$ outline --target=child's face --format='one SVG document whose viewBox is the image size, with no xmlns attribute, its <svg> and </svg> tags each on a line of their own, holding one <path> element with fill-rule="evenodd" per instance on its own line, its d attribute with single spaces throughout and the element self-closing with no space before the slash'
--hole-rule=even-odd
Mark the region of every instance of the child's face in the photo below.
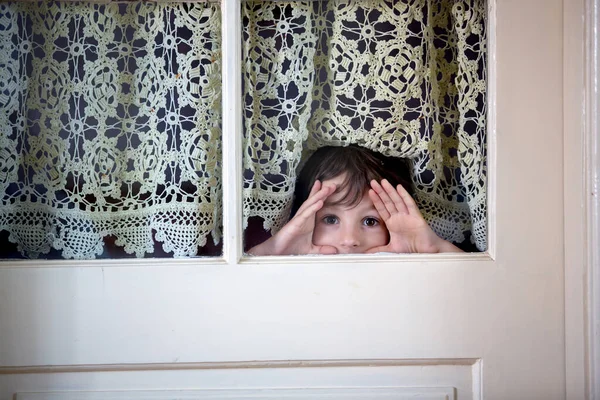
<svg viewBox="0 0 600 400">
<path fill-rule="evenodd" d="M 322 209 L 317 212 L 315 222 L 315 228 L 313 232 L 313 245 L 328 245 L 336 248 L 338 254 L 357 253 L 363 253 L 372 248 L 386 245 L 389 240 L 389 234 L 385 225 L 366 192 L 358 205 L 351 206 L 336 204 L 338 200 L 344 197 L 345 193 L 333 193 L 326 201 Z M 344 176 L 339 176 L 329 180 L 325 180 L 322 185 L 330 185 L 334 183 L 339 186 L 343 181 Z"/>
</svg>

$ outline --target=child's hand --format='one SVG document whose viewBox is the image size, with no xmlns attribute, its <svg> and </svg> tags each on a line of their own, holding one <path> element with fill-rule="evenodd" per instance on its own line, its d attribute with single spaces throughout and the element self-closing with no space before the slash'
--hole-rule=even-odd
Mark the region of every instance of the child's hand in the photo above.
<svg viewBox="0 0 600 400">
<path fill-rule="evenodd" d="M 373 179 L 369 195 L 382 219 L 385 223 L 390 235 L 390 240 L 387 245 L 369 249 L 368 253 L 382 252 L 405 253 L 427 253 L 450 252 L 462 252 L 457 247 L 437 236 L 429 226 L 422 216 L 415 202 L 406 190 L 400 185 L 395 189 L 385 178 L 380 184 Z"/>
<path fill-rule="evenodd" d="M 316 180 L 307 199 L 298 210 L 293 218 L 276 234 L 266 241 L 250 249 L 248 253 L 254 255 L 288 255 L 311 254 L 334 254 L 338 251 L 332 246 L 315 246 L 312 242 L 312 238 L 315 225 L 315 213 L 323 207 L 325 199 L 335 191 L 335 185 L 330 185 L 322 186 L 321 182 Z"/>
</svg>

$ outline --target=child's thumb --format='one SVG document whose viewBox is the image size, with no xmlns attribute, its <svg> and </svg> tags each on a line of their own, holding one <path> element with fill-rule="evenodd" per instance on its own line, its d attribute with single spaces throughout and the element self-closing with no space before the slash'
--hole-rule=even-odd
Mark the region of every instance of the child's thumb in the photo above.
<svg viewBox="0 0 600 400">
<path fill-rule="evenodd" d="M 365 251 L 365 254 L 379 253 L 384 252 L 388 252 L 390 251 L 387 246 L 380 246 L 378 247 L 372 248 Z"/>
<path fill-rule="evenodd" d="M 320 254 L 326 255 L 331 254 L 337 254 L 337 250 L 335 247 L 331 246 L 327 246 L 323 245 L 325 246 L 317 246 L 317 253 Z"/>
</svg>

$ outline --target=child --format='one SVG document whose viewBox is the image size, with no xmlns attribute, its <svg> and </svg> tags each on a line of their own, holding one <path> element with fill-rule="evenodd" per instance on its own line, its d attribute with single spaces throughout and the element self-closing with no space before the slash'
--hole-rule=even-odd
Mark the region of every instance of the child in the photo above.
<svg viewBox="0 0 600 400">
<path fill-rule="evenodd" d="M 248 253 L 252 255 L 284 255 L 362 253 L 391 252 L 396 253 L 421 253 L 462 252 L 459 248 L 437 236 L 425 221 L 409 192 L 411 188 L 408 169 L 403 160 L 387 157 L 364 148 L 352 145 L 347 147 L 323 147 L 316 151 L 306 162 L 298 177 L 291 219 L 280 231 L 264 242 L 250 249 Z"/>
</svg>

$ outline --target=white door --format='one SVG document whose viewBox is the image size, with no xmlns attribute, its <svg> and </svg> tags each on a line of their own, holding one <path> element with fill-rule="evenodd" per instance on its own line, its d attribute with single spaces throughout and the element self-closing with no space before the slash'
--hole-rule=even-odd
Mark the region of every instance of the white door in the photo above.
<svg viewBox="0 0 600 400">
<path fill-rule="evenodd" d="M 222 260 L 58 262 L 2 263 L 0 270 L 0 400 L 17 399 L 235 398 L 438 399 L 556 399 L 565 397 L 564 193 L 572 188 L 563 184 L 563 141 L 580 133 L 563 130 L 563 14 L 582 10 L 581 3 L 556 0 L 490 1 L 490 129 L 489 252 L 485 254 L 444 255 L 263 258 L 245 258 L 241 256 L 239 174 L 239 144 L 233 139 L 240 130 L 241 112 L 224 122 L 225 145 L 225 256 Z M 223 0 L 224 51 L 239 54 L 239 4 L 234 0 Z M 224 65 L 224 99 L 229 111 L 239 111 L 232 99 L 239 99 L 239 64 Z"/>
</svg>

